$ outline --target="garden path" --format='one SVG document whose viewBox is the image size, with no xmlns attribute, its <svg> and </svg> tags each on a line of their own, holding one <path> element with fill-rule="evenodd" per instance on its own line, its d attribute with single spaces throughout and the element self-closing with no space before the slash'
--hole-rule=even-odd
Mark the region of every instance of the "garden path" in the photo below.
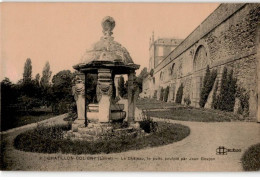
<svg viewBox="0 0 260 180">
<path fill-rule="evenodd" d="M 225 171 L 242 171 L 242 168 L 240 159 L 247 148 L 252 145 L 260 142 L 260 124 L 253 122 L 189 122 L 185 121 L 169 120 L 154 118 L 159 121 L 168 121 L 171 123 L 177 123 L 189 126 L 191 130 L 191 135 L 181 141 L 171 144 L 159 147 L 142 149 L 142 150 L 124 152 L 120 153 L 92 155 L 81 155 L 63 154 L 59 153 L 55 154 L 45 154 L 25 152 L 14 149 L 12 145 L 13 139 L 20 133 L 27 129 L 34 128 L 38 124 L 31 124 L 3 133 L 3 141 L 7 143 L 4 153 L 4 166 L 6 170 L 55 171 L 175 171 Z M 241 149 L 241 152 L 228 152 L 227 155 L 216 155 L 216 149 L 220 146 L 224 146 L 229 149 Z M 45 121 L 42 123 L 64 123 L 62 120 L 65 114 Z M 203 160 L 200 158 L 208 158 Z"/>
</svg>

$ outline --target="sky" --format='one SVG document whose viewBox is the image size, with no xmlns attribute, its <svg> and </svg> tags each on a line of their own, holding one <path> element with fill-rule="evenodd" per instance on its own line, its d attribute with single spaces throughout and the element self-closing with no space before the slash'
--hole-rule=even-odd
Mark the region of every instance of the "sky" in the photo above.
<svg viewBox="0 0 260 180">
<path fill-rule="evenodd" d="M 0 31 L 1 39 L 0 47 L 1 67 L 1 73 L 0 80 L 7 76 L 14 84 L 22 78 L 24 64 L 27 58 L 32 59 L 32 74 L 34 78 L 37 73 L 42 74 L 42 70 L 46 62 L 49 61 L 53 76 L 61 70 L 73 70 L 72 66 L 80 62 L 80 59 L 86 50 L 91 48 L 91 45 L 98 41 L 103 34 L 101 24 L 102 19 L 106 16 L 111 16 L 115 19 L 116 25 L 113 31 L 114 40 L 122 44 L 129 52 L 134 62 L 141 65 L 140 69 L 137 73 L 149 64 L 149 40 L 154 30 L 155 39 L 159 38 L 168 37 L 184 39 L 210 14 L 220 5 L 216 3 L 1 3 L 0 21 L 1 25 Z"/>
</svg>

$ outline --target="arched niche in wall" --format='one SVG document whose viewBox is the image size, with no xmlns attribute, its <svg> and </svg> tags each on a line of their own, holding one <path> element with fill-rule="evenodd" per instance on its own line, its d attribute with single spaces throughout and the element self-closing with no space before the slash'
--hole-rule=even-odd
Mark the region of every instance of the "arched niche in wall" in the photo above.
<svg viewBox="0 0 260 180">
<path fill-rule="evenodd" d="M 175 63 L 173 63 L 171 67 L 170 74 L 174 79 L 174 77 L 175 73 L 176 75 L 175 70 Z"/>
<path fill-rule="evenodd" d="M 209 63 L 208 58 L 208 54 L 206 48 L 202 45 L 200 45 L 197 49 L 194 56 L 193 64 L 193 68 L 194 72 L 201 70 L 206 68 Z"/>
<path fill-rule="evenodd" d="M 204 45 L 199 45 L 195 52 L 193 62 L 193 78 L 192 98 L 193 104 L 195 107 L 199 107 L 200 95 L 203 81 L 203 77 L 205 73 L 204 71 L 200 71 L 206 69 L 207 65 L 209 65 L 208 55 L 207 50 Z"/>
</svg>

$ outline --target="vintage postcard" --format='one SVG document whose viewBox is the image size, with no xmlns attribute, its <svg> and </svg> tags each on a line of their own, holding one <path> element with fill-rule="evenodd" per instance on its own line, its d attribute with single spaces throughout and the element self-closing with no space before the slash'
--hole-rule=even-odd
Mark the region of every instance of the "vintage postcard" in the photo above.
<svg viewBox="0 0 260 180">
<path fill-rule="evenodd" d="M 236 172 L 260 170 L 260 80 L 260 3 L 101 3 L 32 3 L 1 3 L 0 17 L 1 101 L 1 141 L 0 170 L 6 171 L 108 171 L 127 172 L 131 171 L 152 172 Z"/>
</svg>

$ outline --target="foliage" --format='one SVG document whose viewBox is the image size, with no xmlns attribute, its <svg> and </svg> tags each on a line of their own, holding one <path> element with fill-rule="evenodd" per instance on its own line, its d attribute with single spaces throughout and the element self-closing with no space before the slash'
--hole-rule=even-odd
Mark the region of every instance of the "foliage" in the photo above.
<svg viewBox="0 0 260 180">
<path fill-rule="evenodd" d="M 19 105 L 19 106 L 25 108 L 22 110 L 26 111 L 31 110 L 34 108 L 40 107 L 41 105 L 41 100 L 37 98 L 31 97 L 29 97 L 25 95 L 18 97 L 17 101 Z"/>
<path fill-rule="evenodd" d="M 44 88 L 48 87 L 50 85 L 49 82 L 50 84 L 50 79 L 52 72 L 50 70 L 50 65 L 48 61 L 47 61 L 44 67 L 42 72 L 42 76 L 40 82 L 41 86 Z"/>
<path fill-rule="evenodd" d="M 238 87 L 236 93 L 235 97 L 236 96 L 238 98 L 239 98 L 241 106 L 240 108 L 239 106 L 238 113 L 244 115 L 242 116 L 247 117 L 249 114 L 249 98 L 250 98 L 249 94 L 244 88 Z"/>
<path fill-rule="evenodd" d="M 124 77 L 122 75 L 119 77 L 118 86 L 119 94 L 121 97 L 125 97 L 127 94 L 127 90 L 125 84 Z"/>
<path fill-rule="evenodd" d="M 85 84 L 86 90 L 86 99 L 87 103 L 97 103 L 96 91 L 97 81 L 97 74 L 87 74 L 85 82 L 87 83 Z"/>
<path fill-rule="evenodd" d="M 35 77 L 35 84 L 38 86 L 40 86 L 40 74 L 38 72 Z"/>
<path fill-rule="evenodd" d="M 184 87 L 182 83 L 181 84 L 178 89 L 177 91 L 176 98 L 176 103 L 181 104 L 182 100 L 183 92 Z"/>
<path fill-rule="evenodd" d="M 217 76 L 217 71 L 215 70 L 214 69 L 211 73 L 208 65 L 207 67 L 205 77 L 204 77 L 202 89 L 200 95 L 200 99 L 199 103 L 200 107 L 204 107 L 207 101 L 209 95 L 214 85 L 215 80 Z"/>
<path fill-rule="evenodd" d="M 160 101 L 163 101 L 164 90 L 165 89 L 161 88 L 160 95 Z"/>
<path fill-rule="evenodd" d="M 137 77 L 136 76 L 134 80 L 137 85 L 139 89 L 139 93 L 143 92 L 142 91 L 142 87 L 143 81 L 149 74 L 147 71 L 147 70 L 146 66 L 145 68 L 143 68 L 139 75 Z"/>
<path fill-rule="evenodd" d="M 24 66 L 23 78 L 23 82 L 26 83 L 31 81 L 32 79 L 32 67 L 31 60 L 32 59 L 28 58 L 27 59 Z"/>
<path fill-rule="evenodd" d="M 70 121 L 71 122 L 77 119 L 77 109 L 76 102 L 74 102 L 69 105 L 69 109 L 68 116 L 63 119 L 66 121 Z"/>
<path fill-rule="evenodd" d="M 241 159 L 243 168 L 246 171 L 259 171 L 260 169 L 260 143 L 256 144 L 250 147 L 243 155 Z"/>
<path fill-rule="evenodd" d="M 232 69 L 228 75 L 228 72 L 226 67 L 225 67 L 222 75 L 222 79 L 220 88 L 220 92 L 218 96 L 217 95 L 218 102 L 216 103 L 217 105 L 217 109 L 225 111 L 233 111 L 235 103 L 236 90 L 237 88 L 236 82 L 237 82 L 236 78 L 233 77 L 233 73 Z"/>
<path fill-rule="evenodd" d="M 54 102 L 58 102 L 62 100 L 70 102 L 73 101 L 72 90 L 72 80 L 74 79 L 75 75 L 75 73 L 73 73 L 69 70 L 63 70 L 54 75 L 52 79 L 52 92 L 53 97 L 52 101 Z"/>
<path fill-rule="evenodd" d="M 151 117 L 148 115 L 147 111 L 145 112 L 146 111 L 142 111 L 142 121 L 139 122 L 140 126 L 140 128 L 141 128 L 147 133 L 155 132 L 159 129 L 157 129 L 158 127 L 158 123 L 153 121 Z"/>
<path fill-rule="evenodd" d="M 178 124 L 173 124 L 169 123 L 159 122 L 158 125 L 158 131 L 151 133 L 146 136 L 138 136 L 134 138 L 130 136 L 113 137 L 102 140 L 102 139 L 95 141 L 72 141 L 68 139 L 62 139 L 63 134 L 63 130 L 68 130 L 69 126 L 41 127 L 35 130 L 30 130 L 19 135 L 15 138 L 14 143 L 15 148 L 20 150 L 32 152 L 47 153 L 56 153 L 61 152 L 61 153 L 84 154 L 114 153 L 123 152 L 130 150 L 136 150 L 141 149 L 147 147 L 155 147 L 165 145 L 182 140 L 190 134 L 190 129 L 186 126 Z"/>
<path fill-rule="evenodd" d="M 163 99 L 166 103 L 168 100 L 169 90 L 169 86 L 168 85 L 164 91 L 164 97 Z"/>
<path fill-rule="evenodd" d="M 150 74 L 151 77 L 153 77 L 154 73 L 154 69 L 151 69 L 149 74 Z"/>
<path fill-rule="evenodd" d="M 218 105 L 217 93 L 218 89 L 218 81 L 216 81 L 213 93 L 212 100 L 211 108 L 213 109 L 217 109 Z"/>
<path fill-rule="evenodd" d="M 155 90 L 154 93 L 153 98 L 156 99 L 157 99 L 157 90 Z"/>
<path fill-rule="evenodd" d="M 190 97 L 188 96 L 189 97 L 185 97 L 184 100 L 185 105 L 189 106 L 191 103 Z"/>
<path fill-rule="evenodd" d="M 227 84 L 228 82 L 228 86 L 227 101 L 230 102 L 226 104 L 226 110 L 232 112 L 234 110 L 235 100 L 236 93 L 237 87 L 237 79 L 233 77 L 233 71 L 232 69 L 228 75 Z"/>
</svg>

